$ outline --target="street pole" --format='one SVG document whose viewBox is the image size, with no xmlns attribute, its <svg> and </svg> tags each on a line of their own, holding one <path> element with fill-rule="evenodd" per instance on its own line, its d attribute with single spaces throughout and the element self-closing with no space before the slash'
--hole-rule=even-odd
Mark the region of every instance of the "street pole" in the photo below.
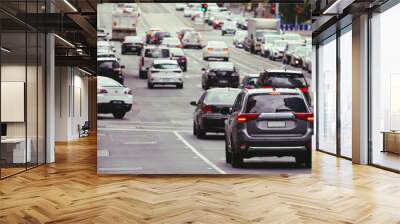
<svg viewBox="0 0 400 224">
<path fill-rule="evenodd" d="M 279 3 L 276 3 L 275 10 L 275 18 L 279 18 Z"/>
</svg>

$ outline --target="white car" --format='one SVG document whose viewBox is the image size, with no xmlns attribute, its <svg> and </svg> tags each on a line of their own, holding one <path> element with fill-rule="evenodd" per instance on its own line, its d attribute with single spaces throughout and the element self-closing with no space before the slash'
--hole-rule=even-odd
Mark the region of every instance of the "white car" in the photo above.
<svg viewBox="0 0 400 224">
<path fill-rule="evenodd" d="M 108 39 L 108 33 L 106 33 L 105 28 L 98 28 L 97 31 L 97 40 L 100 41 L 107 41 Z"/>
<path fill-rule="evenodd" d="M 168 47 L 162 46 L 148 45 L 142 50 L 142 54 L 140 59 L 139 68 L 139 78 L 143 79 L 147 77 L 148 71 L 152 65 L 154 60 L 157 59 L 170 59 L 171 56 L 170 51 Z"/>
<path fill-rule="evenodd" d="M 181 43 L 182 41 L 183 48 L 189 48 L 187 47 L 193 48 L 197 48 L 201 49 L 203 47 L 203 43 L 201 34 L 198 32 L 188 31 L 190 32 L 185 32 L 184 36 L 183 37 Z"/>
<path fill-rule="evenodd" d="M 178 11 L 182 11 L 188 6 L 184 3 L 176 3 L 175 6 L 175 10 Z"/>
<path fill-rule="evenodd" d="M 224 36 L 226 34 L 230 34 L 234 35 L 236 32 L 236 23 L 232 21 L 225 21 L 222 26 L 221 31 L 222 36 Z"/>
<path fill-rule="evenodd" d="M 177 37 L 166 37 L 162 40 L 161 45 L 162 45 L 166 46 L 170 48 L 182 48 L 182 45 L 180 41 Z"/>
<path fill-rule="evenodd" d="M 97 50 L 110 50 L 114 52 L 116 52 L 116 50 L 114 46 L 108 41 L 97 41 Z"/>
<path fill-rule="evenodd" d="M 207 45 L 203 49 L 203 60 L 209 61 L 208 60 L 211 58 L 215 58 L 220 59 L 221 57 L 224 61 L 228 61 L 229 59 L 229 49 L 225 42 L 221 41 L 208 41 Z"/>
<path fill-rule="evenodd" d="M 187 6 L 184 10 L 184 14 L 183 12 L 184 17 L 191 17 L 191 15 L 194 10 L 192 8 L 188 7 Z"/>
<path fill-rule="evenodd" d="M 269 56 L 271 49 L 273 46 L 274 41 L 279 40 L 280 40 L 283 38 L 279 35 L 273 34 L 271 35 L 267 34 L 269 35 L 264 35 L 261 42 L 261 49 L 260 54 L 264 57 L 269 57 Z"/>
<path fill-rule="evenodd" d="M 243 30 L 237 30 L 234 37 L 233 38 L 233 44 L 235 47 L 242 48 L 244 47 L 244 41 L 247 36 L 248 36 L 248 32 Z"/>
<path fill-rule="evenodd" d="M 273 46 L 270 51 L 269 58 L 274 61 L 274 60 L 281 59 L 283 58 L 284 52 L 287 46 L 288 41 L 280 39 L 281 40 L 275 40 Z"/>
<path fill-rule="evenodd" d="M 154 60 L 153 64 L 149 70 L 148 73 L 148 88 L 153 88 L 155 84 L 156 85 L 174 85 L 179 89 L 183 88 L 183 74 L 181 69 L 177 61 L 173 60 L 157 59 L 158 60 Z"/>
<path fill-rule="evenodd" d="M 97 76 L 97 108 L 98 113 L 103 114 L 109 114 L 109 113 L 113 114 L 114 118 L 121 119 L 124 117 L 126 113 L 130 111 L 132 106 L 133 100 L 132 91 L 118 82 L 110 78 L 102 76 Z"/>
</svg>

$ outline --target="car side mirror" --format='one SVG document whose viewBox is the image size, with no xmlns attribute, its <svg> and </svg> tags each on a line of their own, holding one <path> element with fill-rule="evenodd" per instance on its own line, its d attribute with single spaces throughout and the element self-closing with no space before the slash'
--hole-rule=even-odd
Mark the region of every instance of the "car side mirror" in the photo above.
<svg viewBox="0 0 400 224">
<path fill-rule="evenodd" d="M 123 65 L 122 64 L 121 69 L 125 69 L 125 65 Z"/>
<path fill-rule="evenodd" d="M 197 106 L 198 105 L 196 101 L 192 101 L 191 100 L 190 105 L 195 106 Z"/>
<path fill-rule="evenodd" d="M 232 112 L 232 108 L 228 107 L 230 108 L 226 107 L 221 110 L 221 114 L 226 115 L 233 113 Z"/>
<path fill-rule="evenodd" d="M 203 71 L 206 71 L 206 69 L 204 68 L 200 69 Z"/>
</svg>

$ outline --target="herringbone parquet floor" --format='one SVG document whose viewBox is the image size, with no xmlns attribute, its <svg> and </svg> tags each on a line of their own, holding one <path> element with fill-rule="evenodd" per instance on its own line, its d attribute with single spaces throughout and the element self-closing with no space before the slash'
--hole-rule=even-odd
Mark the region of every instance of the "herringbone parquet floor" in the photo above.
<svg viewBox="0 0 400 224">
<path fill-rule="evenodd" d="M 131 223 L 166 223 L 170 224 L 189 223 L 210 223 L 214 224 L 237 223 L 366 223 L 377 224 L 400 223 L 400 175 L 367 166 L 352 165 L 349 161 L 340 159 L 318 152 L 314 153 L 312 173 L 299 175 L 235 176 L 97 176 L 96 171 L 96 141 L 93 137 L 77 142 L 57 145 L 57 163 L 40 167 L 10 178 L 0 181 L 0 223 Z"/>
</svg>

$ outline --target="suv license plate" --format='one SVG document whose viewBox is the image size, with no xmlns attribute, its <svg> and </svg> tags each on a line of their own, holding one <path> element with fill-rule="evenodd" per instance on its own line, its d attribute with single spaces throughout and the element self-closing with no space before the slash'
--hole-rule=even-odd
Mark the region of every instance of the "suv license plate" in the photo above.
<svg viewBox="0 0 400 224">
<path fill-rule="evenodd" d="M 279 128 L 286 127 L 286 122 L 282 121 L 268 121 L 267 126 L 270 128 Z"/>
<path fill-rule="evenodd" d="M 112 101 L 113 104 L 123 104 L 123 101 Z"/>
</svg>

